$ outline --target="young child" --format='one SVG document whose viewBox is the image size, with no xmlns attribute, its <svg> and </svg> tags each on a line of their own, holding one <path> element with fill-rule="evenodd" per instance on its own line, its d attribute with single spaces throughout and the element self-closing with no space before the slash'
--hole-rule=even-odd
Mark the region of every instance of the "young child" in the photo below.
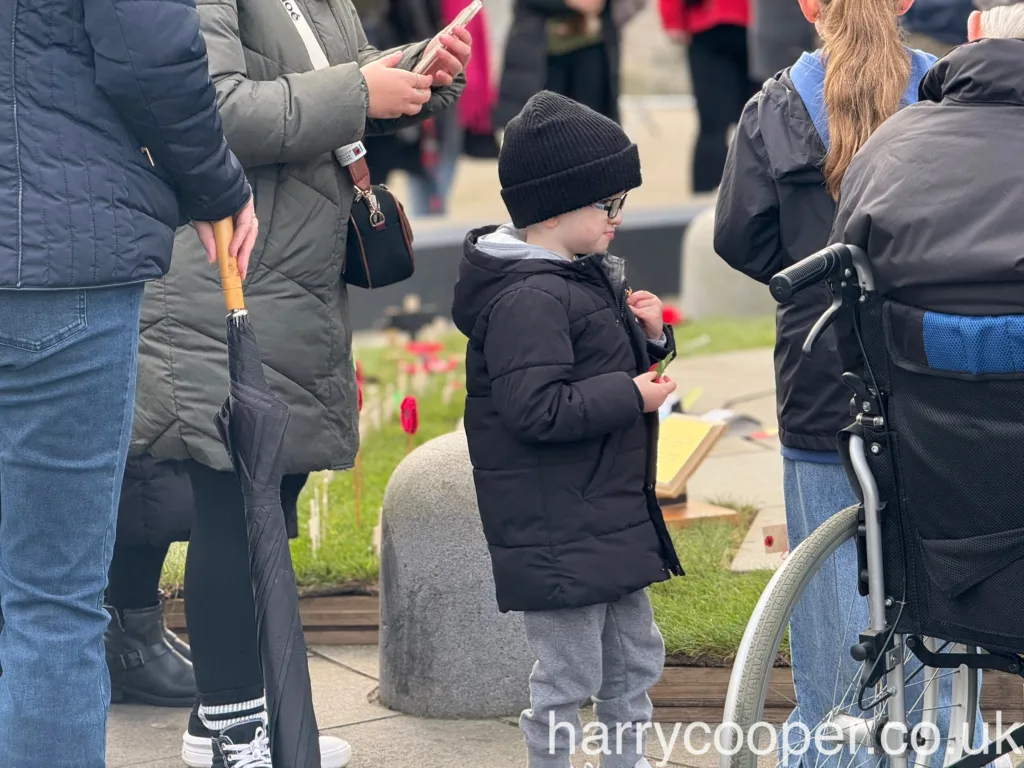
<svg viewBox="0 0 1024 768">
<path fill-rule="evenodd" d="M 672 330 L 662 324 L 661 302 L 651 293 L 627 289 L 622 261 L 608 254 L 628 191 L 642 183 L 638 151 L 616 123 L 567 98 L 546 91 L 535 95 L 507 125 L 498 164 L 503 196 L 512 224 L 469 232 L 453 305 L 455 325 L 468 337 L 465 424 L 483 527 L 491 556 L 499 610 L 523 612 L 528 642 L 537 659 L 530 678 L 531 708 L 520 717 L 531 768 L 570 768 L 569 752 L 583 741 L 577 709 L 593 696 L 597 718 L 608 728 L 610 754 L 602 759 L 603 768 L 643 767 L 643 732 L 653 712 L 647 690 L 661 678 L 665 649 L 644 588 L 683 573 L 655 498 L 652 477 L 658 408 L 676 387 L 666 376 L 657 382 L 649 367 L 675 349 Z"/>
</svg>

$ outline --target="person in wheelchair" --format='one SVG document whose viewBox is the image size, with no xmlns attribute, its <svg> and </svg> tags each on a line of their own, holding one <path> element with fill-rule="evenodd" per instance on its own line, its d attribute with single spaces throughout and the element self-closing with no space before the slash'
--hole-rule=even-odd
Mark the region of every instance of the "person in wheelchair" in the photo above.
<svg viewBox="0 0 1024 768">
<path fill-rule="evenodd" d="M 929 636 L 985 654 L 965 661 L 970 668 L 996 669 L 1022 676 L 1024 645 L 1024 490 L 1018 468 L 1024 460 L 1024 232 L 1024 3 L 1019 0 L 977 0 L 968 24 L 968 43 L 942 58 L 922 79 L 919 104 L 890 118 L 867 141 L 846 172 L 831 239 L 839 256 L 849 253 L 857 275 L 842 289 L 844 308 L 836 312 L 843 358 L 864 417 L 846 433 L 847 468 L 865 505 L 877 495 L 886 605 L 885 631 L 908 637 Z M 1013 744 L 1024 748 L 1023 729 L 1012 732 Z"/>
<path fill-rule="evenodd" d="M 799 0 L 804 13 L 825 42 L 824 50 L 805 54 L 794 65 L 768 81 L 744 109 L 729 155 L 716 206 L 715 251 L 736 270 L 767 284 L 775 274 L 828 244 L 841 182 L 860 146 L 888 117 L 916 101 L 919 84 L 936 57 L 905 46 L 898 22 L 913 0 Z M 826 329 L 809 355 L 802 351 L 804 340 L 831 300 L 826 288 L 819 284 L 783 303 L 778 312 L 775 363 L 788 538 L 792 550 L 839 511 L 857 502 L 841 460 L 836 437 L 850 422 L 850 391 L 840 378 L 843 371 L 834 328 Z M 848 681 L 858 674 L 858 666 L 847 651 L 868 623 L 868 602 L 857 594 L 859 568 L 853 539 L 844 542 L 806 585 L 790 617 L 790 647 L 797 701 L 786 725 L 814 729 L 834 707 L 838 668 Z M 825 759 L 811 742 L 802 758 L 803 765 L 844 765 L 849 758 Z M 785 761 L 797 766 L 798 754 Z"/>
<path fill-rule="evenodd" d="M 724 718 L 747 730 L 762 715 L 774 658 L 794 608 L 837 549 L 856 544 L 857 592 L 867 598 L 869 616 L 852 619 L 859 639 L 844 652 L 861 666 L 852 680 L 835 677 L 836 704 L 825 717 L 838 733 L 830 743 L 882 749 L 895 768 L 922 765 L 968 768 L 1012 764 L 1009 751 L 1024 746 L 1024 727 L 999 729 L 991 720 L 980 730 L 977 717 L 981 670 L 997 670 L 1024 678 L 1024 486 L 1019 469 L 1024 460 L 1024 221 L 1024 1 L 978 0 L 969 22 L 969 41 L 933 65 L 921 80 L 918 103 L 890 116 L 861 147 L 843 175 L 830 245 L 769 278 L 770 291 L 783 306 L 801 296 L 828 295 L 832 304 L 820 315 L 800 347 L 808 355 L 832 333 L 849 395 L 847 425 L 839 434 L 840 457 L 859 503 L 835 514 L 807 536 L 778 570 L 756 607 L 736 659 Z M 750 750 L 741 750 L 722 765 L 752 768 Z M 928 730 L 911 730 L 916 717 Z"/>
</svg>

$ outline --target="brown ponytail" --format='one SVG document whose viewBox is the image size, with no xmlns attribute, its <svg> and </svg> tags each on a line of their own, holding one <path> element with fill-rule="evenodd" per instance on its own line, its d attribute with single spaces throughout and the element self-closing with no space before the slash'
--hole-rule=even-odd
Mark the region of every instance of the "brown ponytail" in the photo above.
<svg viewBox="0 0 1024 768">
<path fill-rule="evenodd" d="M 824 100 L 827 107 L 830 147 L 824 168 L 826 186 L 834 198 L 838 198 L 841 181 L 854 156 L 877 128 L 898 110 L 911 74 L 911 63 L 898 20 L 898 12 L 903 0 L 820 0 L 819 30 L 824 43 L 823 59 L 825 63 Z"/>
</svg>

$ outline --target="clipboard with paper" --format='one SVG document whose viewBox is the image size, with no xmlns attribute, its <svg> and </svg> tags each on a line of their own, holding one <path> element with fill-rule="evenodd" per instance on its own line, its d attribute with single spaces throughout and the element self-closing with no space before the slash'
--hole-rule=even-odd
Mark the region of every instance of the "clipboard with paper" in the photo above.
<svg viewBox="0 0 1024 768">
<path fill-rule="evenodd" d="M 677 499 L 685 495 L 688 481 L 727 430 L 727 423 L 705 419 L 690 414 L 672 413 L 660 422 L 658 442 L 657 468 L 655 489 L 658 496 L 664 499 Z"/>
</svg>

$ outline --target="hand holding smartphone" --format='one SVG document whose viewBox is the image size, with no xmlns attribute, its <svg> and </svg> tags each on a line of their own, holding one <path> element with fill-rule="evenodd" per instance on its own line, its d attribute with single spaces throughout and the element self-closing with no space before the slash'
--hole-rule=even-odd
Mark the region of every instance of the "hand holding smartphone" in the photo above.
<svg viewBox="0 0 1024 768">
<path fill-rule="evenodd" d="M 417 74 L 433 74 L 437 63 L 437 52 L 445 47 L 440 42 L 440 37 L 444 35 L 450 35 L 452 30 L 457 27 L 465 27 L 483 8 L 482 0 L 473 0 L 470 4 L 448 25 L 429 42 L 419 60 L 412 71 Z"/>
</svg>

